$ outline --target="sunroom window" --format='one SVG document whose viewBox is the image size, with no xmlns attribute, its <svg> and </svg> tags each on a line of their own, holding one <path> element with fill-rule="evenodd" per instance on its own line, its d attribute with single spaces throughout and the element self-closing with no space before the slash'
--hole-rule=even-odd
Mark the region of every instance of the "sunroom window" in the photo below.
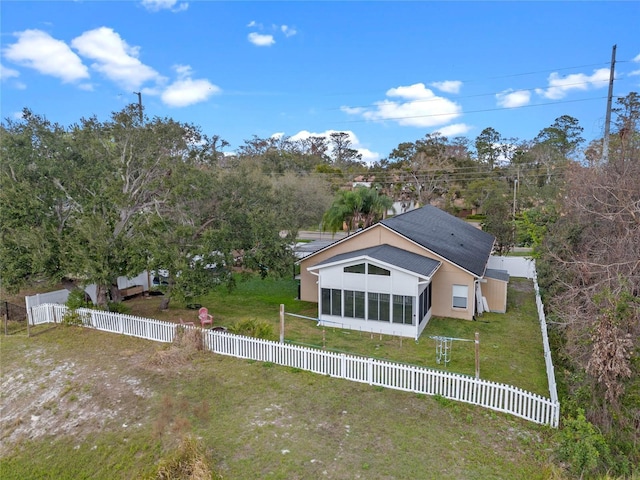
<svg viewBox="0 0 640 480">
<path fill-rule="evenodd" d="M 360 263 L 362 264 L 358 264 L 344 267 L 344 271 L 345 273 L 349 273 L 364 274 L 365 272 L 365 263 Z"/>
</svg>

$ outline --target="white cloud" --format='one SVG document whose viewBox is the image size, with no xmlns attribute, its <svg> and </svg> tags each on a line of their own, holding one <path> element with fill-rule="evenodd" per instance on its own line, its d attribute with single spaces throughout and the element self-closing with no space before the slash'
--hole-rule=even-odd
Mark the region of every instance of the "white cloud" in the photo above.
<svg viewBox="0 0 640 480">
<path fill-rule="evenodd" d="M 536 89 L 536 93 L 546 98 L 555 100 L 564 98 L 571 90 L 579 90 L 583 91 L 592 88 L 597 88 L 607 86 L 609 81 L 609 68 L 601 68 L 594 71 L 592 75 L 588 75 L 580 73 L 567 75 L 566 77 L 560 77 L 557 72 L 552 72 L 548 78 L 549 87 L 545 89 Z"/>
<path fill-rule="evenodd" d="M 496 96 L 498 106 L 506 108 L 511 108 L 520 107 L 529 104 L 531 96 L 531 92 L 528 90 L 521 90 L 515 91 L 511 89 L 498 93 Z"/>
<path fill-rule="evenodd" d="M 363 107 L 355 107 L 343 106 L 339 109 L 347 114 L 356 115 L 364 114 L 367 110 Z"/>
<path fill-rule="evenodd" d="M 282 25 L 280 28 L 285 37 L 289 37 L 293 36 L 297 34 L 297 31 L 293 28 L 290 27 L 286 25 Z"/>
<path fill-rule="evenodd" d="M 251 28 L 252 27 L 260 27 L 262 26 L 258 25 L 256 21 L 252 20 L 247 25 L 247 27 Z"/>
<path fill-rule="evenodd" d="M 0 64 L 0 80 L 5 81 L 3 80 L 7 80 L 11 78 L 15 78 L 19 77 L 19 73 L 18 71 L 4 66 L 4 65 Z"/>
<path fill-rule="evenodd" d="M 272 35 L 260 34 L 256 32 L 252 32 L 248 34 L 248 41 L 257 46 L 270 46 L 276 43 Z"/>
<path fill-rule="evenodd" d="M 141 4 L 149 11 L 156 12 L 167 9 L 173 12 L 177 12 L 184 11 L 188 9 L 188 3 L 184 2 L 178 3 L 178 0 L 142 0 Z"/>
<path fill-rule="evenodd" d="M 442 136 L 449 137 L 453 137 L 466 134 L 468 132 L 473 128 L 467 124 L 461 123 L 456 123 L 458 124 L 453 124 L 438 128 L 436 131 L 439 132 Z"/>
<path fill-rule="evenodd" d="M 640 75 L 640 70 L 635 70 L 628 73 L 628 76 L 636 76 Z M 640 62 L 640 54 L 639 54 L 631 61 L 636 62 Z"/>
<path fill-rule="evenodd" d="M 444 125 L 462 115 L 462 108 L 457 104 L 445 98 L 436 95 L 422 83 L 389 89 L 386 93 L 387 97 L 398 97 L 399 101 L 387 99 L 375 103 L 375 108 L 349 107 L 341 107 L 342 111 L 354 115 L 359 115 L 368 120 L 377 121 L 391 120 L 402 126 L 429 127 Z"/>
<path fill-rule="evenodd" d="M 362 161 L 369 164 L 380 159 L 380 155 L 378 152 L 374 152 L 361 145 L 359 140 L 355 134 L 351 131 L 345 131 L 329 130 L 319 133 L 313 133 L 306 130 L 303 130 L 290 137 L 291 142 L 292 141 L 304 140 L 310 137 L 322 137 L 329 140 L 332 133 L 337 133 L 339 132 L 346 133 L 351 143 L 351 147 L 359 152 L 362 156 Z"/>
<path fill-rule="evenodd" d="M 443 92 L 447 93 L 451 93 L 458 94 L 463 83 L 460 81 L 451 81 L 447 81 L 437 82 L 433 82 L 429 85 Z"/>
<path fill-rule="evenodd" d="M 173 66 L 176 71 L 178 79 L 171 84 L 162 92 L 161 97 L 162 101 L 167 105 L 173 107 L 183 107 L 206 101 L 213 95 L 221 93 L 221 89 L 217 86 L 205 79 L 192 79 L 192 70 L 190 66 L 182 65 Z"/>
<path fill-rule="evenodd" d="M 72 40 L 71 44 L 81 55 L 96 61 L 91 66 L 111 80 L 128 89 L 137 89 L 144 83 L 148 81 L 160 81 L 161 77 L 154 69 L 144 64 L 138 59 L 140 47 L 130 47 L 112 28 L 102 27 L 87 32 Z"/>
<path fill-rule="evenodd" d="M 45 32 L 38 30 L 27 30 L 14 34 L 19 40 L 15 43 L 10 45 L 3 50 L 5 58 L 17 64 L 31 68 L 43 74 L 59 78 L 66 83 L 89 78 L 89 71 L 78 56 L 62 41 L 55 39 Z"/>
</svg>

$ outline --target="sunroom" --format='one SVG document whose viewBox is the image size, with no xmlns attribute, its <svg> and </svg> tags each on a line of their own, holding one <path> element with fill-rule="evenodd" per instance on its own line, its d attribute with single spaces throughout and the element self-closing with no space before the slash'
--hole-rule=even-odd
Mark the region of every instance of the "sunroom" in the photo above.
<svg viewBox="0 0 640 480">
<path fill-rule="evenodd" d="M 321 325 L 369 332 L 415 338 L 419 337 L 431 317 L 432 293 L 432 279 L 442 262 L 400 249 L 386 244 L 337 255 L 306 269 L 317 277 L 318 293 L 318 317 Z"/>
</svg>

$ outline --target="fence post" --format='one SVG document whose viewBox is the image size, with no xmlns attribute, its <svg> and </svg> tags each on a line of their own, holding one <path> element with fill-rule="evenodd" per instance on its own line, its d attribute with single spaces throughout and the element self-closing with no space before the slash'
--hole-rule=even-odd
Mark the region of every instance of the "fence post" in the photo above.
<svg viewBox="0 0 640 480">
<path fill-rule="evenodd" d="M 475 375 L 476 379 L 480 379 L 480 372 L 479 351 L 479 332 L 475 332 Z"/>
<path fill-rule="evenodd" d="M 284 343 L 284 304 L 280 304 L 280 343 Z"/>
</svg>

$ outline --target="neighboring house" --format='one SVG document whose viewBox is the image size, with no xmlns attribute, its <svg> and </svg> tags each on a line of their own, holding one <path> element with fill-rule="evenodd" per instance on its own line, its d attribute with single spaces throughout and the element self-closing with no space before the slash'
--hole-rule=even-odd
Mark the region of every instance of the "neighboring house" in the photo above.
<svg viewBox="0 0 640 480">
<path fill-rule="evenodd" d="M 428 205 L 384 220 L 354 234 L 323 247 L 300 260 L 300 300 L 318 302 L 318 318 L 323 324 L 356 330 L 418 338 L 432 315 L 470 320 L 487 310 L 502 312 L 506 310 L 506 287 L 509 275 L 504 271 L 487 269 L 487 264 L 495 241 L 495 237 L 435 207 Z"/>
</svg>

